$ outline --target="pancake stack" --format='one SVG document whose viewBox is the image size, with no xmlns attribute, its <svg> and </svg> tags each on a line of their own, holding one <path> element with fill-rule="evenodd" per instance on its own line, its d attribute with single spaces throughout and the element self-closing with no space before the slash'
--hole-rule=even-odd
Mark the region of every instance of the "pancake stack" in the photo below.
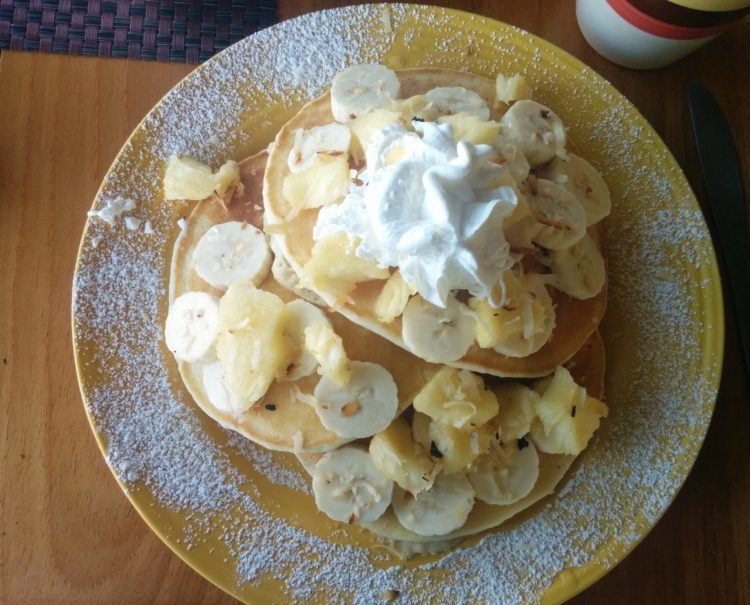
<svg viewBox="0 0 750 605">
<path fill-rule="evenodd" d="M 608 412 L 604 403 L 604 347 L 597 329 L 607 305 L 601 217 L 608 212 L 609 196 L 601 177 L 581 180 L 594 170 L 575 153 L 560 124 L 554 157 L 545 158 L 515 139 L 513 114 L 549 119 L 550 110 L 530 100 L 532 93 L 521 79 L 498 77 L 497 82 L 468 73 L 428 69 L 391 71 L 381 66 L 355 66 L 337 76 L 330 91 L 303 107 L 279 132 L 271 149 L 215 172 L 188 158 L 173 158 L 165 176 L 166 198 L 198 200 L 174 246 L 166 343 L 174 353 L 184 382 L 198 405 L 214 420 L 271 450 L 293 452 L 312 476 L 317 506 L 336 521 L 361 524 L 403 556 L 446 550 L 467 536 L 493 528 L 551 493 Z M 399 153 L 401 140 L 418 147 L 430 136 L 442 136 L 459 154 L 446 160 L 441 175 L 459 174 L 463 157 L 480 167 L 464 179 L 473 180 L 475 211 L 492 202 L 503 212 L 503 229 L 461 245 L 470 250 L 496 247 L 497 278 L 482 298 L 473 287 L 451 289 L 443 299 L 425 284 L 409 282 L 407 265 L 376 263 L 364 253 L 363 238 L 345 228 L 335 235 L 338 253 L 322 258 L 322 224 L 353 197 L 376 187 L 377 143 L 390 137 L 394 142 L 381 169 L 386 176 L 414 159 Z M 239 384 L 252 386 L 270 358 L 267 333 L 276 319 L 285 348 L 262 387 L 240 392 Z M 470 333 L 469 342 L 455 349 L 450 333 L 442 340 L 443 310 L 457 307 Z M 231 283 L 218 283 L 205 275 L 219 275 L 229 255 L 246 263 Z M 524 324 L 512 347 L 497 337 L 497 328 L 517 321 Z M 266 301 L 277 315 L 249 306 L 237 316 L 237 300 Z M 577 195 L 590 196 L 570 211 L 554 207 L 558 194 L 566 203 Z M 434 346 L 414 325 L 430 327 L 429 318 L 436 319 Z M 306 323 L 301 331 L 284 309 L 303 310 Z M 260 243 L 249 257 L 247 228 Z M 207 296 L 200 305 L 184 309 L 197 293 Z M 254 382 L 236 379 L 243 366 Z M 324 345 L 315 345 L 316 333 L 325 335 Z M 484 143 L 489 131 L 498 145 Z M 527 295 L 530 307 L 517 308 Z M 315 182 L 304 174 L 324 175 Z M 579 222 L 563 225 L 571 215 Z"/>
</svg>

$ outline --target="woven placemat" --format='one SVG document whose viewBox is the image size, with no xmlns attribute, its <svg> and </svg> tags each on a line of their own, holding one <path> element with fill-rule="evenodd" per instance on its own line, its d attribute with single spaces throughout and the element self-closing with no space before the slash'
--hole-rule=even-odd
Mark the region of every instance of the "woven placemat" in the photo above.
<svg viewBox="0 0 750 605">
<path fill-rule="evenodd" d="M 140 0 L 0 0 L 0 49 L 26 50 L 78 55 L 199 63 L 247 35 L 276 22 L 276 0 L 180 0 L 162 1 Z"/>
</svg>

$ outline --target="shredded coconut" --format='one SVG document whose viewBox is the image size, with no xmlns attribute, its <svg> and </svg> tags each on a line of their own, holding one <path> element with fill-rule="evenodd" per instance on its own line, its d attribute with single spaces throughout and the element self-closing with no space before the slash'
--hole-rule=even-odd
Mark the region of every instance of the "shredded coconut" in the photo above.
<svg viewBox="0 0 750 605">
<path fill-rule="evenodd" d="M 127 199 L 120 197 L 114 199 L 106 200 L 103 207 L 98 210 L 91 210 L 87 213 L 89 217 L 93 217 L 98 218 L 105 222 L 112 227 L 115 223 L 115 220 L 124 212 L 135 209 L 135 202 L 131 199 Z"/>
<path fill-rule="evenodd" d="M 138 218 L 130 216 L 124 217 L 124 221 L 126 228 L 132 231 L 137 230 L 141 222 Z"/>
</svg>

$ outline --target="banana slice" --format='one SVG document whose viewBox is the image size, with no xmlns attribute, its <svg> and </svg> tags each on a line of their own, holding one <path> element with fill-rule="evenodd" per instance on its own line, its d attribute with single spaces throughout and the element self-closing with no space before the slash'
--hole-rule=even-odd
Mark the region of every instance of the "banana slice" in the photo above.
<svg viewBox="0 0 750 605">
<path fill-rule="evenodd" d="M 555 310 L 543 278 L 536 274 L 528 273 L 519 277 L 510 269 L 502 275 L 505 289 L 503 305 L 496 308 L 491 306 L 486 299 L 470 298 L 469 305 L 476 316 L 475 333 L 477 342 L 481 348 L 492 348 L 497 352 L 510 357 L 525 357 L 539 350 L 550 338 L 555 325 Z"/>
<path fill-rule="evenodd" d="M 533 237 L 533 241 L 543 247 L 555 250 L 568 248 L 585 236 L 587 222 L 585 210 L 576 197 L 563 187 L 549 180 L 530 177 L 527 181 L 527 186 L 524 192 L 532 213 L 539 227 Z"/>
<path fill-rule="evenodd" d="M 505 444 L 494 442 L 490 449 L 476 461 L 474 472 L 470 473 L 468 477 L 475 491 L 476 498 L 492 505 L 506 505 L 517 501 L 529 494 L 536 483 L 539 473 L 539 458 L 534 444 L 526 439 L 512 440 Z"/>
<path fill-rule="evenodd" d="M 202 365 L 202 378 L 204 389 L 209 400 L 217 409 L 234 415 L 238 415 L 244 411 L 245 407 L 241 405 L 227 385 L 225 378 L 224 371 L 219 360 Z"/>
<path fill-rule="evenodd" d="M 426 93 L 426 99 L 430 103 L 443 115 L 451 115 L 463 112 L 474 114 L 482 120 L 489 120 L 490 116 L 490 112 L 485 101 L 475 92 L 462 87 L 436 87 Z"/>
<path fill-rule="evenodd" d="M 551 251 L 549 258 L 554 280 L 553 285 L 574 298 L 584 300 L 594 297 L 601 291 L 606 279 L 606 268 L 604 259 L 591 237 L 587 235 L 568 249 Z"/>
<path fill-rule="evenodd" d="M 393 482 L 382 474 L 374 465 L 368 453 L 360 448 L 350 446 L 327 452 L 313 468 L 312 485 L 317 508 L 334 520 L 351 524 L 357 522 L 367 523 L 375 521 L 386 511 L 392 500 Z"/>
<path fill-rule="evenodd" d="M 393 509 L 400 523 L 407 529 L 422 536 L 445 535 L 463 526 L 474 505 L 474 490 L 465 475 L 439 475 L 431 487 L 415 496 L 397 486 L 393 490 Z"/>
<path fill-rule="evenodd" d="M 402 317 L 402 336 L 407 347 L 416 355 L 427 361 L 436 362 L 450 362 L 462 358 L 474 342 L 474 320 L 466 307 L 452 296 L 448 297 L 445 309 L 432 304 L 420 296 L 413 296 L 405 307 Z"/>
<path fill-rule="evenodd" d="M 368 362 L 351 361 L 351 377 L 346 385 L 339 386 L 327 376 L 323 376 L 315 387 L 314 394 L 316 402 L 315 409 L 323 424 L 327 429 L 345 438 L 365 438 L 384 430 L 396 416 L 398 407 L 398 395 L 396 385 L 390 373 L 380 365 Z"/>
<path fill-rule="evenodd" d="M 322 310 L 307 301 L 298 299 L 285 303 L 288 311 L 287 330 L 293 355 L 291 363 L 286 370 L 286 375 L 280 380 L 287 381 L 294 381 L 313 374 L 319 364 L 316 358 L 305 346 L 305 331 L 307 327 L 320 323 L 332 329 L 331 323 Z"/>
<path fill-rule="evenodd" d="M 389 101 L 398 97 L 400 90 L 400 82 L 395 72 L 380 64 L 361 64 L 349 67 L 338 73 L 333 80 L 331 88 L 331 107 L 334 118 L 339 122 L 345 122 L 354 119 L 370 110 L 384 105 Z"/>
<path fill-rule="evenodd" d="M 395 482 L 402 488 L 414 494 L 418 493 L 430 487 L 434 479 L 432 461 L 424 447 L 413 439 L 409 425 L 403 418 L 397 418 L 383 431 L 374 435 L 370 441 L 369 452 L 374 464 L 387 477 Z"/>
<path fill-rule="evenodd" d="M 566 143 L 566 132 L 564 124 L 552 110 L 532 100 L 519 100 L 513 104 L 501 119 L 501 124 L 505 127 L 501 133 L 512 141 L 521 151 L 531 165 L 535 167 L 547 162 L 559 153 L 563 153 Z"/>
<path fill-rule="evenodd" d="M 257 286 L 265 279 L 271 267 L 272 255 L 265 234 L 248 223 L 232 221 L 215 225 L 208 230 L 199 241 L 193 253 L 194 268 L 202 279 L 217 289 L 226 290 L 232 282 L 243 279 L 248 280 Z"/>
<path fill-rule="evenodd" d="M 296 173 L 302 171 L 314 163 L 316 157 L 320 154 L 329 154 L 333 155 L 348 154 L 351 141 L 351 132 L 348 127 L 337 123 L 331 123 L 321 126 L 316 126 L 309 130 L 297 129 L 295 133 L 294 145 L 289 154 L 288 165 L 291 172 Z"/>
<path fill-rule="evenodd" d="M 595 224 L 607 216 L 611 211 L 611 196 L 608 186 L 597 170 L 586 160 L 569 152 L 566 159 L 558 157 L 538 172 L 538 176 L 552 181 L 562 186 L 575 195 L 584 207 L 588 225 Z"/>
<path fill-rule="evenodd" d="M 211 360 L 216 356 L 215 342 L 218 335 L 219 319 L 218 298 L 203 292 L 188 292 L 175 299 L 168 312 L 165 329 L 165 339 L 167 346 L 177 359 L 191 363 Z"/>
</svg>

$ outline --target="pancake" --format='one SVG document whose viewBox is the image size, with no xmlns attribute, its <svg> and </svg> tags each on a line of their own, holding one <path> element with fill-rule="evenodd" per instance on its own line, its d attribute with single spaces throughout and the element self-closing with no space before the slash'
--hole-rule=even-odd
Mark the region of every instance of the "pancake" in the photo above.
<svg viewBox="0 0 750 605">
<path fill-rule="evenodd" d="M 325 429 L 313 407 L 299 400 L 298 391 L 311 395 L 319 378 L 317 374 L 292 382 L 274 382 L 261 400 L 238 418 L 213 406 L 205 393 L 200 364 L 178 362 L 179 370 L 185 385 L 199 407 L 209 416 L 220 424 L 269 449 L 281 451 L 324 452 L 349 441 Z M 204 291 L 219 297 L 223 294 L 201 279 L 193 269 L 193 250 L 204 233 L 213 225 L 233 220 L 244 221 L 263 229 L 262 181 L 268 154 L 263 152 L 240 162 L 240 169 L 244 193 L 227 204 L 226 210 L 217 201 L 202 201 L 195 206 L 185 228 L 176 241 L 172 259 L 169 297 L 171 302 L 177 297 L 189 291 Z M 335 331 L 342 339 L 348 356 L 352 359 L 379 363 L 391 373 L 398 388 L 400 413 L 410 404 L 413 397 L 438 368 L 418 358 L 336 313 L 327 313 Z M 277 295 L 286 302 L 299 297 L 281 286 L 270 274 L 259 287 Z M 267 403 L 274 403 L 275 409 L 265 409 Z"/>
<path fill-rule="evenodd" d="M 460 528 L 449 534 L 441 536 L 422 536 L 408 530 L 401 525 L 390 507 L 376 522 L 362 525 L 382 539 L 383 543 L 404 559 L 416 554 L 438 552 L 455 546 L 463 539 L 498 526 L 552 493 L 577 456 L 546 454 L 538 451 L 540 466 L 538 479 L 532 491 L 525 497 L 510 505 L 491 505 L 477 500 L 465 524 Z M 604 397 L 605 354 L 603 342 L 599 332 L 595 331 L 577 353 L 566 365 L 578 384 L 585 387 L 590 395 L 600 399 Z M 298 456 L 303 466 L 309 473 L 321 455 Z"/>
<path fill-rule="evenodd" d="M 572 357 L 595 331 L 606 310 L 606 283 L 599 294 L 587 300 L 575 299 L 554 288 L 548 288 L 556 309 L 556 326 L 551 337 L 543 347 L 531 355 L 521 358 L 504 356 L 491 349 L 482 349 L 475 343 L 462 358 L 447 365 L 502 377 L 534 377 L 548 374 Z M 263 194 L 266 210 L 265 218 L 267 229 L 278 248 L 298 275 L 310 257 L 313 244 L 312 231 L 318 216 L 318 209 L 304 210 L 289 220 L 284 219 L 290 209 L 282 194 L 284 178 L 289 174 L 287 159 L 294 143 L 294 132 L 300 128 L 307 129 L 332 122 L 333 118 L 330 107 L 330 91 L 309 103 L 279 131 L 270 155 L 264 181 Z M 401 317 L 390 323 L 382 323 L 375 314 L 374 305 L 384 281 L 376 280 L 358 284 L 350 296 L 353 302 L 337 305 L 335 299 L 323 292 L 317 292 L 328 304 L 352 321 L 406 349 L 401 333 Z M 495 81 L 474 74 L 438 69 L 410 69 L 396 71 L 401 83 L 402 98 L 424 93 L 437 86 L 461 86 L 477 92 L 492 109 L 495 104 Z M 601 229 L 598 225 L 589 231 L 601 248 Z"/>
</svg>

